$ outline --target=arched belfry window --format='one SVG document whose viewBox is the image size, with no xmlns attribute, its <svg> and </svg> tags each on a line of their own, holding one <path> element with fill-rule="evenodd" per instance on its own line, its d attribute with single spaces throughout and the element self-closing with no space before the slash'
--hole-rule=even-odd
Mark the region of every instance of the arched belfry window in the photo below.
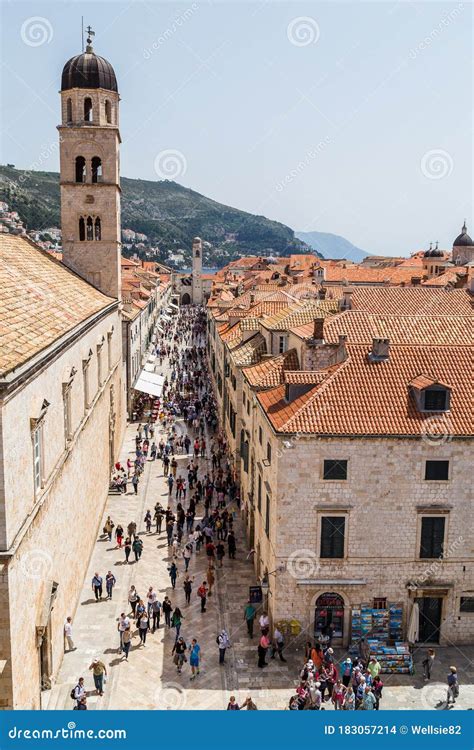
<svg viewBox="0 0 474 750">
<path fill-rule="evenodd" d="M 98 216 L 95 220 L 94 224 L 95 240 L 100 241 L 101 239 L 101 221 L 99 217 Z"/>
<path fill-rule="evenodd" d="M 81 183 L 86 182 L 86 159 L 82 156 L 77 156 L 75 160 L 75 181 Z"/>
<path fill-rule="evenodd" d="M 69 97 L 67 100 L 66 117 L 67 124 L 68 123 L 72 123 L 73 119 L 72 112 L 72 101 Z"/>
<path fill-rule="evenodd" d="M 85 221 L 83 217 L 80 217 L 79 222 L 79 240 L 81 241 L 85 241 Z"/>
<path fill-rule="evenodd" d="M 84 120 L 87 122 L 91 122 L 93 121 L 93 117 L 92 100 L 89 96 L 84 99 Z"/>
<path fill-rule="evenodd" d="M 106 121 L 108 124 L 112 124 L 112 108 L 111 103 L 108 99 L 105 102 L 105 111 Z"/>
<path fill-rule="evenodd" d="M 198 250 L 195 251 L 195 256 L 196 258 L 200 258 L 200 251 Z"/>
<path fill-rule="evenodd" d="M 93 239 L 93 222 L 92 217 L 88 216 L 86 222 L 86 237 L 87 241 L 92 241 Z"/>
<path fill-rule="evenodd" d="M 92 183 L 102 182 L 102 165 L 100 157 L 94 156 L 91 161 L 92 179 Z"/>
</svg>

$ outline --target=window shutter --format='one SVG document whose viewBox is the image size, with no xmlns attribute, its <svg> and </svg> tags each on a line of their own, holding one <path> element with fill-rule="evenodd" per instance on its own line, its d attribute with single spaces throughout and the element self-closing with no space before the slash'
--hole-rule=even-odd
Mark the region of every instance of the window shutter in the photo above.
<svg viewBox="0 0 474 750">
<path fill-rule="evenodd" d="M 345 517 L 323 517 L 321 531 L 321 551 L 320 556 L 323 558 L 343 558 L 344 554 Z"/>
<path fill-rule="evenodd" d="M 442 555 L 444 538 L 445 519 L 440 517 L 424 517 L 422 521 L 420 551 L 420 558 L 437 558 Z"/>
</svg>

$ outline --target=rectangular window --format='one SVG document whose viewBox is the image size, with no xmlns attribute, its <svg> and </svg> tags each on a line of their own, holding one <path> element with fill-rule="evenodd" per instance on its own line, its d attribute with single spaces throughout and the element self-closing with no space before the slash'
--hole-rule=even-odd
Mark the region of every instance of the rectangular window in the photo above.
<svg viewBox="0 0 474 750">
<path fill-rule="evenodd" d="M 71 390 L 71 386 L 64 389 L 63 397 L 64 415 L 64 422 L 65 436 L 66 444 L 72 437 L 72 413 Z"/>
<path fill-rule="evenodd" d="M 259 473 L 258 478 L 258 486 L 257 503 L 257 507 L 259 512 L 261 512 L 262 496 L 262 479 Z"/>
<path fill-rule="evenodd" d="M 32 433 L 33 449 L 34 484 L 35 493 L 41 489 L 43 479 L 42 475 L 43 473 L 42 469 L 43 457 L 42 452 L 43 448 L 42 443 L 42 427 L 38 426 Z"/>
<path fill-rule="evenodd" d="M 102 346 L 100 345 L 98 346 L 97 347 L 97 374 L 98 388 L 100 389 L 102 385 Z"/>
<path fill-rule="evenodd" d="M 250 401 L 248 398 L 247 403 L 247 415 L 250 415 Z"/>
<path fill-rule="evenodd" d="M 278 349 L 278 350 L 280 354 L 285 352 L 286 350 L 286 337 L 284 336 L 279 336 Z"/>
<path fill-rule="evenodd" d="M 421 519 L 421 527 L 420 558 L 425 559 L 436 559 L 441 557 L 443 552 L 445 528 L 445 518 L 441 516 L 426 516 Z"/>
<path fill-rule="evenodd" d="M 243 395 L 243 403 L 245 407 L 246 401 L 246 395 L 244 390 Z"/>
<path fill-rule="evenodd" d="M 474 613 L 474 597 L 461 596 L 460 601 L 460 612 L 469 613 Z"/>
<path fill-rule="evenodd" d="M 344 556 L 345 517 L 341 516 L 324 516 L 321 520 L 321 543 L 320 558 L 343 558 Z"/>
<path fill-rule="evenodd" d="M 444 481 L 448 480 L 449 476 L 449 460 L 427 460 L 425 464 L 425 480 L 434 481 Z"/>
<path fill-rule="evenodd" d="M 378 609 L 376 610 L 382 609 L 386 609 L 387 607 L 387 598 L 385 597 L 378 597 L 373 599 L 373 609 Z"/>
<path fill-rule="evenodd" d="M 90 404 L 90 399 L 89 376 L 89 362 L 86 362 L 83 367 L 83 373 L 84 395 L 84 411 L 88 411 Z"/>
<path fill-rule="evenodd" d="M 110 372 L 112 368 L 112 348 L 113 332 L 109 332 L 107 335 L 107 343 L 108 365 L 108 371 Z"/>
<path fill-rule="evenodd" d="M 270 533 L 270 498 L 268 494 L 266 496 L 266 504 L 265 525 L 265 532 L 267 536 L 268 537 Z"/>
<path fill-rule="evenodd" d="M 259 444 L 262 445 L 263 441 L 263 431 L 261 426 L 259 426 L 258 434 Z"/>
<path fill-rule="evenodd" d="M 447 402 L 447 392 L 444 390 L 425 390 L 424 395 L 424 407 L 425 411 L 445 411 Z"/>
<path fill-rule="evenodd" d="M 347 460 L 339 460 L 324 460 L 323 479 L 326 480 L 347 480 Z"/>
<path fill-rule="evenodd" d="M 272 455 L 272 451 L 271 446 L 269 442 L 267 442 L 267 460 L 271 465 Z"/>
</svg>

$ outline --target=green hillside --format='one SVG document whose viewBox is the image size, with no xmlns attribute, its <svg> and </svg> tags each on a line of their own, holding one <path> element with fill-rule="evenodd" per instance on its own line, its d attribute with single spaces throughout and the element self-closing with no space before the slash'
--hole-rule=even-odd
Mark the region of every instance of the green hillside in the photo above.
<svg viewBox="0 0 474 750">
<path fill-rule="evenodd" d="M 157 258 L 164 261 L 170 252 L 184 251 L 185 262 L 189 261 L 193 236 L 199 235 L 212 246 L 206 249 L 205 266 L 219 266 L 241 255 L 250 254 L 284 254 L 307 250 L 305 244 L 295 238 L 293 230 L 284 225 L 261 216 L 256 216 L 216 202 L 192 190 L 170 181 L 152 181 L 121 178 L 122 196 L 122 228 L 127 228 L 148 235 L 148 247 L 159 247 Z M 18 170 L 10 166 L 0 166 L 0 199 L 8 202 L 11 209 L 18 211 L 28 230 L 41 229 L 50 226 L 60 226 L 59 177 L 57 173 Z M 225 236 L 230 234 L 236 235 L 230 240 Z"/>
</svg>

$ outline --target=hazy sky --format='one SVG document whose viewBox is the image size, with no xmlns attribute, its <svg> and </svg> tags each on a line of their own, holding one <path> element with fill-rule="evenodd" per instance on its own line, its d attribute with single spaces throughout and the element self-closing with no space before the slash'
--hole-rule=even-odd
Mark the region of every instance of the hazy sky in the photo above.
<svg viewBox="0 0 474 750">
<path fill-rule="evenodd" d="M 284 222 L 296 230 L 335 232 L 372 253 L 406 254 L 435 240 L 450 248 L 465 216 L 472 231 L 472 6 L 466 2 L 215 2 L 85 2 L 2 2 L 2 160 L 23 168 L 58 169 L 57 134 L 60 76 L 64 61 L 81 51 L 81 12 L 96 31 L 94 49 L 114 64 L 121 96 L 121 175 L 156 180 L 168 176 L 216 200 Z"/>
</svg>

